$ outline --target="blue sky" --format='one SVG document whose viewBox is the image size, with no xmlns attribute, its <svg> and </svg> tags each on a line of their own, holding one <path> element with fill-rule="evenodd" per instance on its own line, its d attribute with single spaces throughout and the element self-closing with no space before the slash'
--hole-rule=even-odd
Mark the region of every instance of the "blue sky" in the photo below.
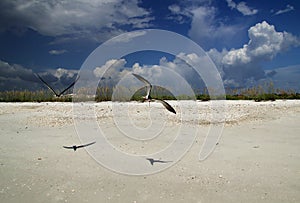
<svg viewBox="0 0 300 203">
<path fill-rule="evenodd" d="M 300 28 L 298 20 L 300 16 L 300 2 L 293 0 L 282 0 L 278 1 L 270 0 L 253 1 L 223 0 L 196 0 L 176 1 L 166 0 L 162 1 L 154 0 L 98 0 L 88 1 L 82 0 L 50 1 L 22 0 L 1 0 L 0 7 L 0 90 L 39 87 L 31 84 L 37 80 L 31 78 L 33 72 L 38 72 L 54 83 L 68 83 L 61 80 L 74 79 L 75 74 L 92 51 L 104 42 L 123 33 L 150 28 L 168 30 L 186 36 L 202 47 L 213 60 L 220 71 L 226 86 L 241 87 L 246 84 L 260 81 L 267 78 L 266 71 L 289 67 L 283 70 L 300 69 Z M 151 65 L 159 65 L 161 59 L 165 56 L 160 53 L 139 53 L 125 58 L 126 63 L 117 63 L 124 68 L 119 67 L 118 71 L 130 68 L 137 62 L 141 68 L 151 68 Z M 288 74 L 281 78 L 282 70 L 273 78 L 278 87 L 284 83 L 285 87 L 300 89 L 299 83 L 292 81 L 291 87 L 287 86 Z M 176 64 L 175 59 L 166 55 L 169 63 Z M 294 74 L 300 71 L 290 71 Z"/>
</svg>

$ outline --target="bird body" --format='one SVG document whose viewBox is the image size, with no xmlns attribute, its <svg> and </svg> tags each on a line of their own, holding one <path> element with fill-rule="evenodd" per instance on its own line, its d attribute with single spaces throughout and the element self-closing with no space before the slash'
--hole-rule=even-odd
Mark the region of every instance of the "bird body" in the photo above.
<svg viewBox="0 0 300 203">
<path fill-rule="evenodd" d="M 143 78 L 142 76 L 132 73 L 134 76 L 142 82 L 146 84 L 147 88 L 146 96 L 142 97 L 146 100 L 148 100 L 152 99 L 150 95 L 151 93 L 152 86 L 150 82 Z"/>
<path fill-rule="evenodd" d="M 151 165 L 154 165 L 155 162 L 160 163 L 168 163 L 173 161 L 164 161 L 156 159 L 151 158 L 147 158 L 145 159 L 149 161 Z"/>
<path fill-rule="evenodd" d="M 89 143 L 84 145 L 75 146 L 77 145 L 69 146 L 63 146 L 64 148 L 69 149 L 73 149 L 75 152 L 78 148 L 82 148 L 96 143 L 97 142 L 91 142 L 93 143 Z"/>
<path fill-rule="evenodd" d="M 143 97 L 144 101 L 149 101 L 149 106 L 150 104 L 150 102 L 158 102 L 162 103 L 165 108 L 169 111 L 175 114 L 176 114 L 176 112 L 174 108 L 169 104 L 165 101 L 160 99 L 155 99 L 151 98 L 151 91 L 152 87 L 151 83 L 141 76 L 136 74 L 132 73 L 137 79 L 146 84 L 147 89 L 146 94 L 147 95 Z"/>
</svg>

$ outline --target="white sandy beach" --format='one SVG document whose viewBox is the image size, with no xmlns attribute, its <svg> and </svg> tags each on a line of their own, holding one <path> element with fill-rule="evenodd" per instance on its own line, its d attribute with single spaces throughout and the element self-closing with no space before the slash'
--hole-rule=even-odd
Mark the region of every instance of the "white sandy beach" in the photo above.
<svg viewBox="0 0 300 203">
<path fill-rule="evenodd" d="M 89 105 L 94 108 L 96 119 L 103 132 L 108 135 L 107 139 L 120 150 L 135 155 L 154 153 L 167 145 L 169 139 L 174 139 L 172 132 L 178 130 L 180 126 L 184 126 L 184 133 L 194 133 L 195 129 L 199 129 L 192 147 L 180 160 L 167 169 L 151 175 L 142 175 L 136 176 L 117 173 L 102 166 L 83 148 L 76 151 L 64 149 L 63 145 L 73 146 L 81 144 L 73 118 L 73 103 L 0 103 L 0 202 L 159 202 L 300 202 L 300 101 L 280 100 L 272 102 L 236 101 L 225 101 L 226 107 L 224 111 L 225 124 L 221 138 L 213 153 L 205 161 L 199 161 L 198 156 L 206 134 L 212 124 L 217 123 L 218 119 L 211 117 L 211 110 L 219 115 L 218 109 L 210 109 L 210 102 L 187 102 L 181 107 L 174 101 L 170 101 L 178 113 L 174 115 L 166 111 L 161 104 L 152 104 L 132 102 L 128 103 L 121 103 L 103 102 Z M 131 121 L 137 129 L 148 127 L 150 117 L 155 125 L 160 125 L 152 118 L 156 117 L 158 121 L 164 123 L 162 133 L 166 135 L 162 138 L 156 137 L 149 141 L 131 142 L 120 137 L 114 121 L 119 122 L 120 126 L 126 127 L 126 117 L 129 113 Z M 160 167 L 164 163 L 156 163 L 152 166 L 145 159 L 145 167 Z M 82 113 L 76 118 L 89 121 L 89 117 Z M 102 143 L 97 143 L 90 148 L 99 148 Z M 126 109 L 125 114 L 121 112 L 122 107 Z"/>
</svg>

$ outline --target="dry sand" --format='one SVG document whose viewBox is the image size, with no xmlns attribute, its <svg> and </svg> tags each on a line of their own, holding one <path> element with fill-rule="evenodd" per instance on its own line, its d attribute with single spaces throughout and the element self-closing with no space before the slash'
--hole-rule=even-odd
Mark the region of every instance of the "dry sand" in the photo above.
<svg viewBox="0 0 300 203">
<path fill-rule="evenodd" d="M 203 142 L 210 123 L 217 122 L 210 119 L 210 102 L 197 102 L 199 112 L 189 111 L 189 104 L 182 109 L 177 106 L 175 101 L 170 102 L 178 112 L 177 116 L 170 114 L 159 104 L 151 104 L 129 103 L 117 103 L 105 102 L 96 104 L 96 114 L 99 124 L 106 126 L 106 132 L 113 134 L 115 126 L 111 124 L 116 115 L 123 116 L 112 112 L 112 106 L 125 106 L 128 112 L 132 112 L 132 121 L 141 127 L 146 127 L 149 108 L 152 114 L 163 118 L 167 127 L 186 125 L 191 131 L 200 128 L 194 143 L 190 149 L 181 160 L 169 168 L 156 174 L 140 176 L 132 176 L 115 173 L 99 164 L 83 149 L 75 151 L 63 149 L 63 145 L 80 144 L 74 125 L 72 103 L 0 103 L 0 202 L 300 202 L 300 101 L 286 101 L 270 102 L 238 101 L 226 101 L 225 118 L 226 122 L 221 139 L 215 150 L 207 160 L 203 161 L 198 160 L 199 151 Z M 123 150 L 137 155 L 145 151 L 157 150 L 165 144 L 166 139 L 154 145 L 148 147 L 147 142 L 132 146 L 123 143 L 112 135 L 111 141 Z"/>
</svg>

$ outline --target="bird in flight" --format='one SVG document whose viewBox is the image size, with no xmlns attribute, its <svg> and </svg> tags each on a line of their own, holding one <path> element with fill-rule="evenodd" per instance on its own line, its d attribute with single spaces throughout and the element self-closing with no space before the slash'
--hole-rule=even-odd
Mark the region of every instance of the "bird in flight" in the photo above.
<svg viewBox="0 0 300 203">
<path fill-rule="evenodd" d="M 64 148 L 69 149 L 73 149 L 75 151 L 79 148 L 87 147 L 88 146 L 96 143 L 97 142 L 93 142 L 83 145 L 75 146 L 77 145 L 71 146 L 63 146 Z"/>
<path fill-rule="evenodd" d="M 79 75 L 74 82 L 69 85 L 69 86 L 59 93 L 56 92 L 44 79 L 43 80 L 41 76 L 36 73 L 36 75 L 35 73 L 36 77 L 38 77 L 40 81 L 44 83 L 56 96 L 57 97 L 59 97 L 69 89 L 73 86 L 74 86 L 77 81 L 78 81 L 79 77 Z"/>
<path fill-rule="evenodd" d="M 164 161 L 151 158 L 146 158 L 150 163 L 152 166 L 155 162 L 160 163 L 168 163 L 173 161 Z"/>
<path fill-rule="evenodd" d="M 152 102 L 156 102 L 154 101 L 162 103 L 165 108 L 169 111 L 175 114 L 176 114 L 176 112 L 174 108 L 169 104 L 163 100 L 159 99 L 155 99 L 151 98 L 151 91 L 152 87 L 151 83 L 141 76 L 136 74 L 132 73 L 137 79 L 146 84 L 147 88 L 146 96 L 143 97 L 144 100 L 142 101 L 149 101 L 149 105 L 151 101 Z"/>
</svg>

